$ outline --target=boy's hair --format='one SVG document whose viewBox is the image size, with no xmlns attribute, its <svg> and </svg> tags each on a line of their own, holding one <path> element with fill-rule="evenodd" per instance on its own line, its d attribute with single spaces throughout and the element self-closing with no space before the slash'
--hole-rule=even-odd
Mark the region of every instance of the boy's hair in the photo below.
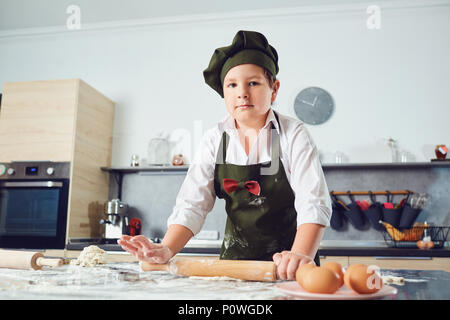
<svg viewBox="0 0 450 320">
<path fill-rule="evenodd" d="M 269 84 L 269 86 L 272 90 L 274 86 L 274 81 L 276 80 L 275 78 L 267 69 L 263 68 L 264 70 L 264 74 L 268 80 Z"/>
<path fill-rule="evenodd" d="M 272 90 L 274 87 L 274 83 L 276 79 L 267 69 L 263 68 L 264 70 L 264 74 L 266 78 L 267 78 L 269 83 L 269 86 Z M 273 105 L 273 102 L 270 104 Z"/>
</svg>

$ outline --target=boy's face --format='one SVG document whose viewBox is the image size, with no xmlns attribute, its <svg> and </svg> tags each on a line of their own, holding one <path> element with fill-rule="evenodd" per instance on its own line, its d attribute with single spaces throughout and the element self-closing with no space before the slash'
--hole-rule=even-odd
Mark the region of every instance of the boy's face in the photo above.
<svg viewBox="0 0 450 320">
<path fill-rule="evenodd" d="M 233 67 L 229 70 L 224 79 L 223 89 L 225 102 L 227 109 L 231 116 L 239 123 L 250 125 L 253 123 L 260 123 L 262 119 L 265 121 L 266 114 L 270 110 L 271 104 L 275 99 L 279 84 L 278 80 L 275 81 L 273 88 L 270 88 L 268 80 L 264 73 L 264 69 L 254 64 L 244 64 Z"/>
</svg>

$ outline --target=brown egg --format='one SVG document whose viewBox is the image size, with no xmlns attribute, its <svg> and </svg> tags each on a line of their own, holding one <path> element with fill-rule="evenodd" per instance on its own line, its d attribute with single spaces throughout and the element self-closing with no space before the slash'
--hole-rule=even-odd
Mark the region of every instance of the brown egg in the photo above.
<svg viewBox="0 0 450 320">
<path fill-rule="evenodd" d="M 316 267 L 315 264 L 303 264 L 297 268 L 296 275 L 296 280 L 303 288 L 303 280 L 308 271 Z"/>
<path fill-rule="evenodd" d="M 344 275 L 342 269 L 342 265 L 337 262 L 333 262 L 331 261 L 324 264 L 323 267 L 331 270 L 335 272 L 339 277 L 340 282 L 339 287 L 341 287 L 344 283 Z"/>
<path fill-rule="evenodd" d="M 340 280 L 338 275 L 333 271 L 329 269 L 322 267 L 316 267 L 307 271 L 307 272 L 303 280 L 303 288 L 307 291 L 312 293 L 316 293 L 331 294 L 335 292 L 339 289 Z"/>
<path fill-rule="evenodd" d="M 369 294 L 374 293 L 380 290 L 383 284 L 381 277 L 374 270 L 370 269 L 365 265 L 361 265 L 363 266 L 358 266 L 352 269 L 349 277 L 348 282 L 350 283 L 351 289 L 359 293 L 364 294 Z"/>
<path fill-rule="evenodd" d="M 431 241 L 426 241 L 420 240 L 416 242 L 417 247 L 420 249 L 430 249 L 434 247 L 434 243 Z"/>
<path fill-rule="evenodd" d="M 350 278 L 350 274 L 352 269 L 362 266 L 366 266 L 363 264 L 352 264 L 345 270 L 344 277 L 344 282 L 345 284 L 348 288 L 353 290 L 353 288 L 352 288 L 349 280 Z"/>
</svg>

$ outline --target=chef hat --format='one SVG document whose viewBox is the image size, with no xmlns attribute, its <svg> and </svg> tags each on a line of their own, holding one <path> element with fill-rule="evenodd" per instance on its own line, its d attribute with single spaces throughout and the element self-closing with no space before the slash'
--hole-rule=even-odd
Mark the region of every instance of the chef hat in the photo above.
<svg viewBox="0 0 450 320">
<path fill-rule="evenodd" d="M 274 47 L 271 46 L 264 35 L 258 32 L 252 31 L 241 31 L 237 32 L 230 46 L 217 48 L 212 55 L 209 65 L 203 72 L 205 82 L 216 91 L 223 99 L 223 81 L 228 71 L 235 66 L 248 63 L 257 65 L 264 68 L 270 72 L 274 78 L 279 71 L 278 62 L 278 54 Z"/>
</svg>

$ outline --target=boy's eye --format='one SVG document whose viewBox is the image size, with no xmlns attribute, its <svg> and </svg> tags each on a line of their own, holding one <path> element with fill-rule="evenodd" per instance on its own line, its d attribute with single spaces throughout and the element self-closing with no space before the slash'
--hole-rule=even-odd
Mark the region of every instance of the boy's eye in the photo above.
<svg viewBox="0 0 450 320">
<path fill-rule="evenodd" d="M 259 84 L 257 81 L 251 81 L 250 83 L 249 81 L 249 86 L 255 86 Z M 237 86 L 236 83 L 230 83 L 226 86 L 229 88 L 233 88 Z"/>
</svg>

